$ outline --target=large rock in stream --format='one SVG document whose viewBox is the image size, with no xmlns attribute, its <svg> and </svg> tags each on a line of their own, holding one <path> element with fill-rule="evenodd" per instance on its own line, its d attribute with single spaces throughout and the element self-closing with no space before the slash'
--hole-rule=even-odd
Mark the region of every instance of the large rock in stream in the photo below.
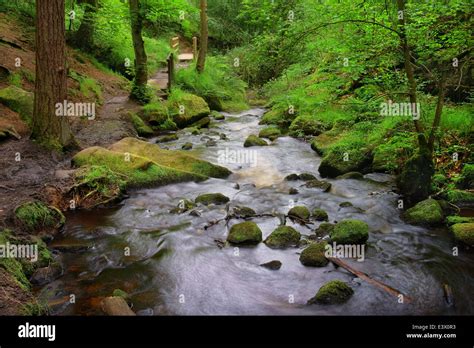
<svg viewBox="0 0 474 348">
<path fill-rule="evenodd" d="M 258 225 L 250 221 L 239 223 L 232 226 L 228 235 L 227 241 L 233 244 L 259 244 L 262 240 L 262 232 L 258 226 Z"/>
<path fill-rule="evenodd" d="M 178 98 L 171 100 L 169 104 L 170 113 L 174 122 L 178 127 L 183 128 L 192 124 L 209 115 L 210 113 L 210 109 L 208 105 L 204 99 L 198 96 L 192 94 L 186 93 L 180 93 Z"/>
<path fill-rule="evenodd" d="M 356 172 L 367 173 L 370 169 L 371 164 L 373 160 L 373 157 L 370 151 L 363 149 L 358 150 L 350 150 L 346 154 L 336 151 L 329 151 L 322 161 L 318 169 L 321 176 L 326 177 L 334 178 L 350 172 Z"/>
<path fill-rule="evenodd" d="M 358 220 L 352 219 L 344 220 L 336 224 L 334 228 L 330 233 L 330 237 L 332 241 L 338 244 L 364 244 L 368 240 L 369 234 L 369 227 L 365 222 Z"/>
<path fill-rule="evenodd" d="M 351 287 L 344 282 L 339 280 L 333 280 L 328 282 L 321 287 L 313 298 L 308 301 L 308 304 L 340 304 L 348 301 L 354 292 Z"/>
<path fill-rule="evenodd" d="M 413 207 L 409 209 L 404 213 L 404 217 L 406 221 L 412 224 L 423 225 L 436 225 L 442 223 L 444 219 L 443 212 L 442 208 L 438 201 L 432 199 L 428 199 L 418 203 Z"/>
<path fill-rule="evenodd" d="M 268 247 L 275 248 L 284 248 L 292 246 L 296 246 L 299 242 L 301 237 L 301 234 L 293 228 L 289 226 L 279 226 L 269 235 L 265 241 L 265 243 Z"/>
</svg>

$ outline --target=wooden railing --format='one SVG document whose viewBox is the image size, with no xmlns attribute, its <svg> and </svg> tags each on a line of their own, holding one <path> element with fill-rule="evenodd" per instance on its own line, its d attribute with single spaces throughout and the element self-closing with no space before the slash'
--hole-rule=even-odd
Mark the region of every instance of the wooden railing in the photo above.
<svg viewBox="0 0 474 348">
<path fill-rule="evenodd" d="M 175 63 L 175 57 L 179 59 L 180 53 L 179 51 L 180 47 L 180 40 L 178 36 L 174 36 L 170 40 L 171 53 L 168 56 L 167 60 L 168 74 L 168 81 L 167 88 L 170 92 L 173 82 L 174 78 L 175 66 L 174 61 Z M 193 60 L 197 59 L 197 38 L 193 36 Z"/>
</svg>

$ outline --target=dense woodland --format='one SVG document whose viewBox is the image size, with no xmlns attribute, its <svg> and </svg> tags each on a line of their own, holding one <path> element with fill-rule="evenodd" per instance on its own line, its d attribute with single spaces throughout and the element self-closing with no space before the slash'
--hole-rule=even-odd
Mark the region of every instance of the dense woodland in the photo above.
<svg viewBox="0 0 474 348">
<path fill-rule="evenodd" d="M 184 134 L 200 135 L 213 129 L 218 122 L 234 122 L 235 116 L 252 108 L 263 108 L 259 132 L 241 140 L 246 148 L 269 146 L 288 136 L 299 140 L 303 150 L 309 143 L 320 163 L 307 184 L 329 193 L 332 180 L 362 180 L 366 173 L 385 173 L 393 178 L 394 205 L 404 222 L 426 228 L 445 230 L 451 241 L 471 258 L 474 245 L 474 174 L 473 57 L 473 23 L 472 2 L 464 0 L 421 1 L 403 0 L 0 0 L 0 88 L 1 212 L 0 241 L 37 243 L 42 253 L 39 262 L 0 258 L 0 284 L 9 288 L 8 299 L 0 294 L 0 302 L 16 303 L 0 314 L 47 314 L 50 310 L 48 304 L 36 299 L 37 288 L 48 283 L 39 271 L 54 273 L 60 267 L 48 244 L 66 223 L 65 212 L 113 207 L 135 189 L 228 177 L 234 169 L 193 152 L 193 142 L 186 142 L 177 148 L 170 145 Z M 328 219 L 325 211 L 287 213 L 301 224 Z M 356 219 L 340 240 L 365 243 L 368 237 L 350 239 L 351 232 L 364 230 Z M 181 213 L 191 210 L 196 202 L 180 201 L 177 211 Z M 95 107 L 81 115 L 68 102 Z M 228 203 L 220 196 L 203 198 L 200 203 Z M 226 243 L 237 244 L 251 232 L 246 231 Z M 192 54 L 192 60 L 181 61 L 179 54 Z M 240 216 L 233 210 L 222 221 Z M 314 266 L 316 261 L 299 260 L 305 265 Z M 221 220 L 212 220 L 205 228 L 219 224 Z M 343 294 L 346 285 L 335 284 Z M 173 38 L 179 38 L 178 47 L 173 47 Z M 296 175 L 285 180 L 304 180 Z M 209 139 L 206 147 L 216 146 Z M 329 232 L 330 240 L 339 240 Z"/>
</svg>

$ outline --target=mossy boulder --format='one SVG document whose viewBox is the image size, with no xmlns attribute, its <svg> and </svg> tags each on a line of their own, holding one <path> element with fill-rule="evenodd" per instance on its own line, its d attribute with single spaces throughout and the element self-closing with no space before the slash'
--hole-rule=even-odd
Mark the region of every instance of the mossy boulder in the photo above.
<svg viewBox="0 0 474 348">
<path fill-rule="evenodd" d="M 0 90 L 0 102 L 14 111 L 20 114 L 22 119 L 29 124 L 31 124 L 32 116 L 33 112 L 34 94 L 31 92 L 29 92 L 15 86 L 10 86 Z"/>
<path fill-rule="evenodd" d="M 465 164 L 458 179 L 456 181 L 456 186 L 461 189 L 474 189 L 474 164 Z"/>
<path fill-rule="evenodd" d="M 460 223 L 474 223 L 474 217 L 468 217 L 456 216 L 452 215 L 454 216 L 449 216 L 446 218 L 446 222 L 448 226 L 449 226 Z"/>
<path fill-rule="evenodd" d="M 198 129 L 205 128 L 209 127 L 211 120 L 208 116 L 201 118 L 200 120 L 192 124 L 191 127 L 197 128 Z"/>
<path fill-rule="evenodd" d="M 217 111 L 213 110 L 212 112 L 211 110 L 210 116 L 214 118 L 216 120 L 224 120 L 225 118 L 225 116 L 221 113 Z"/>
<path fill-rule="evenodd" d="M 345 201 L 346 202 L 341 202 L 339 205 L 339 207 L 344 208 L 353 207 L 353 204 L 351 202 Z"/>
<path fill-rule="evenodd" d="M 362 173 L 358 172 L 348 172 L 348 173 L 341 175 L 335 178 L 338 179 L 347 179 L 362 180 L 364 177 Z"/>
<path fill-rule="evenodd" d="M 133 125 L 139 136 L 146 137 L 152 136 L 154 133 L 153 129 L 150 126 L 146 125 L 144 121 L 137 114 L 131 113 L 129 114 Z"/>
<path fill-rule="evenodd" d="M 282 265 L 281 261 L 277 260 L 273 260 L 262 264 L 259 265 L 261 266 L 271 270 L 278 270 L 280 269 Z"/>
<path fill-rule="evenodd" d="M 287 175 L 285 178 L 286 181 L 295 181 L 299 180 L 299 175 L 295 173 L 294 173 Z"/>
<path fill-rule="evenodd" d="M 210 114 L 210 110 L 209 107 L 204 99 L 198 96 L 192 94 L 186 93 L 178 93 L 180 94 L 176 97 L 170 99 L 169 106 L 170 113 L 174 122 L 179 128 L 183 128 L 196 122 Z"/>
<path fill-rule="evenodd" d="M 321 180 L 313 179 L 315 180 L 310 180 L 306 182 L 304 186 L 308 188 L 316 188 L 320 189 L 324 192 L 329 192 L 332 186 L 332 184 L 328 182 L 324 181 L 319 181 Z"/>
<path fill-rule="evenodd" d="M 162 149 L 158 146 L 145 141 L 143 141 L 133 138 L 125 138 L 110 146 L 110 150 L 123 153 L 129 153 L 149 159 L 161 166 L 172 168 L 186 172 L 194 173 L 202 176 L 220 178 L 227 178 L 231 173 L 228 169 L 194 157 L 183 152 Z"/>
<path fill-rule="evenodd" d="M 30 290 L 31 285 L 25 272 L 22 264 L 19 259 L 8 257 L 0 257 L 0 268 L 4 268 L 13 278 L 19 287 L 20 286 L 23 290 L 28 291 Z M 7 243 L 14 244 L 18 244 L 12 235 L 12 231 L 4 229 L 6 230 L 0 230 L 0 245 L 6 245 Z"/>
<path fill-rule="evenodd" d="M 256 223 L 249 221 L 239 223 L 232 226 L 228 235 L 227 241 L 234 244 L 257 244 L 262 241 L 262 233 L 260 229 Z"/>
<path fill-rule="evenodd" d="M 360 172 L 362 173 L 370 171 L 370 167 L 373 159 L 371 152 L 365 149 L 352 149 L 345 152 L 332 150 L 327 153 L 321 162 L 318 170 L 322 177 L 327 177 L 334 178 L 350 172 Z"/>
<path fill-rule="evenodd" d="M 132 149 L 127 149 L 123 152 L 113 151 L 100 147 L 94 146 L 81 151 L 72 158 L 72 164 L 77 167 L 94 165 L 98 166 L 100 165 L 104 166 L 123 177 L 127 187 L 137 187 L 154 185 L 159 186 L 173 183 L 191 181 L 200 181 L 205 180 L 209 177 L 203 174 L 177 169 L 171 167 L 158 164 L 150 159 L 131 153 Z"/>
<path fill-rule="evenodd" d="M 302 264 L 306 266 L 315 267 L 323 267 L 327 265 L 329 261 L 325 256 L 325 250 L 327 243 L 325 242 L 320 242 L 318 243 L 313 243 L 303 250 L 301 254 L 299 259 Z"/>
<path fill-rule="evenodd" d="M 191 150 L 193 148 L 193 144 L 189 142 L 188 142 L 184 144 L 183 144 L 181 148 L 183 150 Z"/>
<path fill-rule="evenodd" d="M 413 207 L 409 209 L 404 213 L 404 217 L 406 221 L 412 224 L 423 225 L 436 225 L 442 223 L 444 218 L 442 209 L 438 201 L 433 199 L 427 199 L 418 203 Z"/>
<path fill-rule="evenodd" d="M 365 222 L 358 220 L 352 219 L 344 220 L 336 224 L 334 228 L 330 233 L 330 237 L 332 241 L 338 244 L 364 244 L 368 240 L 369 234 L 369 227 Z"/>
<path fill-rule="evenodd" d="M 327 130 L 327 127 L 321 122 L 313 118 L 306 115 L 302 115 L 295 118 L 291 123 L 289 130 L 289 134 L 295 137 L 312 136 L 316 136 Z"/>
<path fill-rule="evenodd" d="M 220 205 L 228 203 L 230 200 L 228 197 L 220 193 L 209 193 L 207 194 L 203 194 L 196 197 L 195 202 L 196 204 L 200 203 L 207 206 L 208 205 L 212 204 L 216 205 Z"/>
<path fill-rule="evenodd" d="M 261 146 L 265 146 L 269 144 L 264 140 L 260 138 L 255 135 L 251 135 L 249 136 L 248 136 L 244 143 L 244 147 Z"/>
<path fill-rule="evenodd" d="M 272 141 L 276 139 L 280 136 L 281 136 L 281 132 L 279 128 L 275 127 L 268 127 L 261 129 L 258 136 L 261 138 L 267 138 Z"/>
<path fill-rule="evenodd" d="M 234 213 L 236 217 L 247 219 L 246 218 L 254 217 L 256 214 L 256 212 L 251 208 L 243 206 L 235 206 L 233 209 L 233 213 Z"/>
<path fill-rule="evenodd" d="M 445 197 L 447 201 L 456 205 L 469 205 L 473 203 L 474 203 L 474 193 L 469 191 L 463 190 L 449 190 L 445 193 Z"/>
<path fill-rule="evenodd" d="M 195 203 L 187 199 L 181 199 L 177 207 L 173 208 L 170 212 L 176 214 L 181 214 L 194 208 L 196 205 Z"/>
<path fill-rule="evenodd" d="M 314 303 L 323 304 L 340 304 L 348 301 L 354 292 L 352 288 L 346 283 L 342 281 L 338 280 L 333 280 L 328 282 L 321 287 L 313 298 L 308 301 L 308 304 L 316 304 Z"/>
<path fill-rule="evenodd" d="M 172 134 L 167 134 L 160 137 L 156 140 L 156 143 L 164 143 L 178 140 L 179 138 L 178 134 L 174 133 L 170 133 Z"/>
<path fill-rule="evenodd" d="M 295 206 L 289 210 L 288 215 L 291 218 L 296 218 L 302 220 L 308 220 L 311 214 L 307 207 L 303 206 Z"/>
<path fill-rule="evenodd" d="M 420 147 L 417 152 L 410 159 L 405 162 L 401 173 L 397 178 L 397 185 L 401 193 L 405 198 L 406 202 L 410 205 L 414 203 L 419 202 L 425 199 L 430 195 L 432 188 L 431 183 L 431 179 L 434 173 L 434 166 L 431 152 L 425 142 L 424 138 L 420 136 Z"/>
<path fill-rule="evenodd" d="M 313 210 L 312 214 L 313 218 L 317 220 L 318 221 L 328 221 L 329 219 L 327 212 L 322 209 L 317 208 Z"/>
<path fill-rule="evenodd" d="M 40 201 L 30 201 L 22 204 L 15 209 L 14 213 L 17 226 L 21 227 L 30 232 L 39 232 L 43 231 L 48 232 L 54 231 L 61 227 L 65 222 L 65 217 L 58 209 L 48 206 Z"/>
<path fill-rule="evenodd" d="M 451 230 L 453 233 L 456 240 L 461 242 L 469 246 L 474 246 L 474 223 L 472 222 L 470 223 L 458 223 L 451 226 Z"/>
<path fill-rule="evenodd" d="M 310 173 L 302 173 L 299 175 L 299 179 L 304 181 L 317 180 L 316 176 Z"/>
<path fill-rule="evenodd" d="M 301 234 L 293 228 L 289 226 L 279 226 L 271 233 L 265 241 L 265 243 L 268 247 L 275 248 L 284 248 L 292 246 L 296 246 L 298 244 L 301 237 Z"/>
</svg>

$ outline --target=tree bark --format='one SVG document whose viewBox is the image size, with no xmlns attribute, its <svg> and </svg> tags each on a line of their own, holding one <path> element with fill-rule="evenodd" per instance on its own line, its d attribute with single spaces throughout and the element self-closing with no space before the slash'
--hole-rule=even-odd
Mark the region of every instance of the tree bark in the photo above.
<svg viewBox="0 0 474 348">
<path fill-rule="evenodd" d="M 207 7 L 207 0 L 200 0 L 200 19 L 201 25 L 200 44 L 200 48 L 198 58 L 197 67 L 197 71 L 200 73 L 204 71 L 207 52 L 208 46 L 208 30 Z"/>
<path fill-rule="evenodd" d="M 141 7 L 140 0 L 129 0 L 132 32 L 132 37 L 135 55 L 135 86 L 139 87 L 143 87 L 147 85 L 148 78 L 147 65 L 147 57 L 144 46 L 144 42 L 142 37 L 143 17 L 141 11 Z"/>
<path fill-rule="evenodd" d="M 76 31 L 74 42 L 76 47 L 88 52 L 91 52 L 93 45 L 93 36 L 94 32 L 95 16 L 97 12 L 98 4 L 98 0 L 83 0 L 79 3 L 83 3 L 85 5 L 84 16 L 77 32 Z"/>
<path fill-rule="evenodd" d="M 51 0 L 47 1 L 36 0 L 36 76 L 33 120 L 31 137 L 46 145 L 63 148 L 75 144 L 67 116 L 57 116 L 55 104 L 64 102 L 67 98 L 67 80 L 65 47 L 65 0 Z"/>
<path fill-rule="evenodd" d="M 410 101 L 412 108 L 413 113 L 416 109 L 417 98 L 416 91 L 417 86 L 416 81 L 414 75 L 414 71 L 413 66 L 411 62 L 411 56 L 405 27 L 406 21 L 405 0 L 397 0 L 398 18 L 399 29 L 399 33 L 401 41 L 401 48 L 403 52 L 404 58 L 404 65 L 407 78 L 408 82 L 408 92 Z M 416 131 L 420 134 L 424 132 L 423 126 L 419 120 L 414 120 L 413 119 Z"/>
<path fill-rule="evenodd" d="M 434 150 L 434 145 L 436 136 L 436 132 L 440 124 L 441 120 L 442 112 L 444 104 L 445 92 L 446 92 L 445 83 L 445 76 L 443 73 L 438 85 L 439 87 L 438 97 L 436 109 L 434 118 L 429 138 L 428 143 L 428 147 L 431 152 L 435 151 Z"/>
</svg>

